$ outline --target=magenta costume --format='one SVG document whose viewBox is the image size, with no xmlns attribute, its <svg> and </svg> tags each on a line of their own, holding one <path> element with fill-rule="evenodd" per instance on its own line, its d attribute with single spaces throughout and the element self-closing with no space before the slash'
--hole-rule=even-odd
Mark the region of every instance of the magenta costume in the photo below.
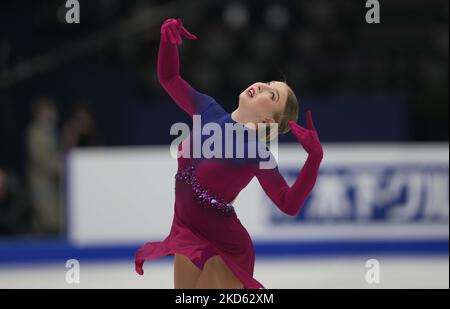
<svg viewBox="0 0 450 309">
<path fill-rule="evenodd" d="M 301 209 L 315 183 L 323 153 L 309 113 L 308 118 L 309 129 L 303 128 L 294 123 L 290 123 L 292 131 L 303 145 L 309 155 L 294 184 L 290 187 L 279 172 L 277 167 L 270 169 L 261 169 L 259 164 L 264 158 L 258 156 L 251 158 L 248 149 L 262 143 L 248 138 L 244 140 L 244 157 L 238 157 L 233 146 L 233 157 L 207 158 L 178 157 L 178 170 L 175 176 L 175 197 L 173 222 L 169 235 L 161 242 L 149 242 L 137 250 L 135 258 L 135 267 L 138 274 L 142 275 L 144 261 L 175 254 L 183 255 L 189 258 L 198 268 L 202 269 L 206 261 L 211 257 L 218 255 L 241 282 L 245 288 L 263 288 L 262 284 L 253 278 L 255 255 L 251 237 L 236 215 L 232 203 L 242 189 L 256 176 L 263 189 L 276 206 L 288 215 L 295 216 Z M 162 86 L 176 103 L 191 116 L 200 114 L 202 125 L 212 121 L 224 129 L 226 123 L 234 124 L 244 130 L 249 130 L 243 125 L 235 122 L 227 112 L 211 97 L 195 90 L 184 80 L 180 77 L 178 51 L 177 44 L 181 44 L 181 33 L 191 39 L 196 39 L 182 25 L 181 20 L 170 19 L 163 22 L 158 58 L 158 77 Z M 179 151 L 192 144 L 192 131 L 190 136 L 179 145 Z M 222 141 L 224 146 L 226 134 L 223 134 Z M 235 145 L 238 141 L 231 141 Z"/>
</svg>

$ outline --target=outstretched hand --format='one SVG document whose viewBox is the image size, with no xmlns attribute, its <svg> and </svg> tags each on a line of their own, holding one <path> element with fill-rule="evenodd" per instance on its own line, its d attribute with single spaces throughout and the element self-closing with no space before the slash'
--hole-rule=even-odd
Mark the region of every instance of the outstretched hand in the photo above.
<svg viewBox="0 0 450 309">
<path fill-rule="evenodd" d="M 293 121 L 290 121 L 288 124 L 292 132 L 301 144 L 305 150 L 308 154 L 321 159 L 323 158 L 323 150 L 316 130 L 315 129 L 314 124 L 312 118 L 311 111 L 308 110 L 306 114 L 307 122 L 307 128 L 302 127 Z"/>
<path fill-rule="evenodd" d="M 181 36 L 183 35 L 190 40 L 195 40 L 198 38 L 194 34 L 190 33 L 183 25 L 181 18 L 173 19 L 175 18 L 169 18 L 171 19 L 166 19 L 163 23 L 161 27 L 161 39 L 165 42 L 169 42 L 173 44 L 182 45 L 182 40 Z"/>
</svg>

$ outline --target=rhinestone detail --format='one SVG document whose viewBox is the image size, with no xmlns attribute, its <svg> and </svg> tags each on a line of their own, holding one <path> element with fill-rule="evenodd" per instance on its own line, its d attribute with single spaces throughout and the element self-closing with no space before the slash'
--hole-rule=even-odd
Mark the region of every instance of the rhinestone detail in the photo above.
<svg viewBox="0 0 450 309">
<path fill-rule="evenodd" d="M 175 176 L 176 179 L 183 181 L 191 185 L 195 197 L 203 207 L 208 208 L 216 209 L 224 213 L 228 214 L 234 212 L 234 208 L 232 204 L 227 202 L 212 195 L 206 190 L 201 186 L 194 174 L 195 165 L 192 165 L 177 172 Z"/>
</svg>

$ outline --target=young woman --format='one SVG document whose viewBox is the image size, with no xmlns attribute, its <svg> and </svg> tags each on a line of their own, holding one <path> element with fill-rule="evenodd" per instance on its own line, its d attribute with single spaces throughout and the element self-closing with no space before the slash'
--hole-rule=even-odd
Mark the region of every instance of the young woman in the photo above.
<svg viewBox="0 0 450 309">
<path fill-rule="evenodd" d="M 161 29 L 161 38 L 158 57 L 158 78 L 162 86 L 176 103 L 191 116 L 200 115 L 203 123 L 214 123 L 225 130 L 225 124 L 232 124 L 244 130 L 255 130 L 257 124 L 270 125 L 276 123 L 279 128 L 279 133 L 287 133 L 290 129 L 307 152 L 308 157 L 294 184 L 290 187 L 279 172 L 277 166 L 270 168 L 261 168 L 260 164 L 263 160 L 262 156 L 251 157 L 248 149 L 259 142 L 249 138 L 244 140 L 244 156 L 238 157 L 233 149 L 233 157 L 210 158 L 181 155 L 178 159 L 178 168 L 175 178 L 175 196 L 174 215 L 171 229 L 167 238 L 161 242 L 149 242 L 137 250 L 135 259 L 136 273 L 143 275 L 143 261 L 174 254 L 174 288 L 263 288 L 262 284 L 253 278 L 255 256 L 252 241 L 248 233 L 236 215 L 232 203 L 241 190 L 255 177 L 274 204 L 285 213 L 292 216 L 297 215 L 314 186 L 323 156 L 323 150 L 313 124 L 311 113 L 307 112 L 308 129 L 296 124 L 298 113 L 298 102 L 293 92 L 286 83 L 277 81 L 265 83 L 257 82 L 240 94 L 238 108 L 231 113 L 227 113 L 213 98 L 195 90 L 180 76 L 177 44 L 182 45 L 181 35 L 193 40 L 198 38 L 185 29 L 180 19 L 168 19 L 163 22 Z M 179 145 L 178 150 L 181 151 L 192 144 L 192 135 Z M 223 145 L 228 135 L 224 134 L 222 139 Z"/>
</svg>

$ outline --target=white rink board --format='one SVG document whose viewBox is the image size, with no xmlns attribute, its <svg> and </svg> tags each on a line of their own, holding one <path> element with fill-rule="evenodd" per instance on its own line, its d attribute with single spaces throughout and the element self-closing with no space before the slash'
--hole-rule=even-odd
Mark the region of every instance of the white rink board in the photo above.
<svg viewBox="0 0 450 309">
<path fill-rule="evenodd" d="M 449 144 L 346 144 L 324 144 L 325 155 L 319 177 L 308 204 L 301 213 L 304 218 L 297 220 L 279 212 L 266 196 L 255 179 L 240 193 L 234 203 L 239 217 L 255 242 L 275 241 L 281 243 L 285 241 L 355 240 L 359 241 L 448 239 L 448 164 Z M 147 147 L 101 148 L 74 150 L 67 158 L 67 193 L 66 204 L 69 241 L 79 245 L 125 245 L 165 239 L 169 231 L 173 215 L 176 160 L 170 156 L 169 146 Z M 290 185 L 307 157 L 299 144 L 279 145 L 279 169 Z"/>
</svg>

